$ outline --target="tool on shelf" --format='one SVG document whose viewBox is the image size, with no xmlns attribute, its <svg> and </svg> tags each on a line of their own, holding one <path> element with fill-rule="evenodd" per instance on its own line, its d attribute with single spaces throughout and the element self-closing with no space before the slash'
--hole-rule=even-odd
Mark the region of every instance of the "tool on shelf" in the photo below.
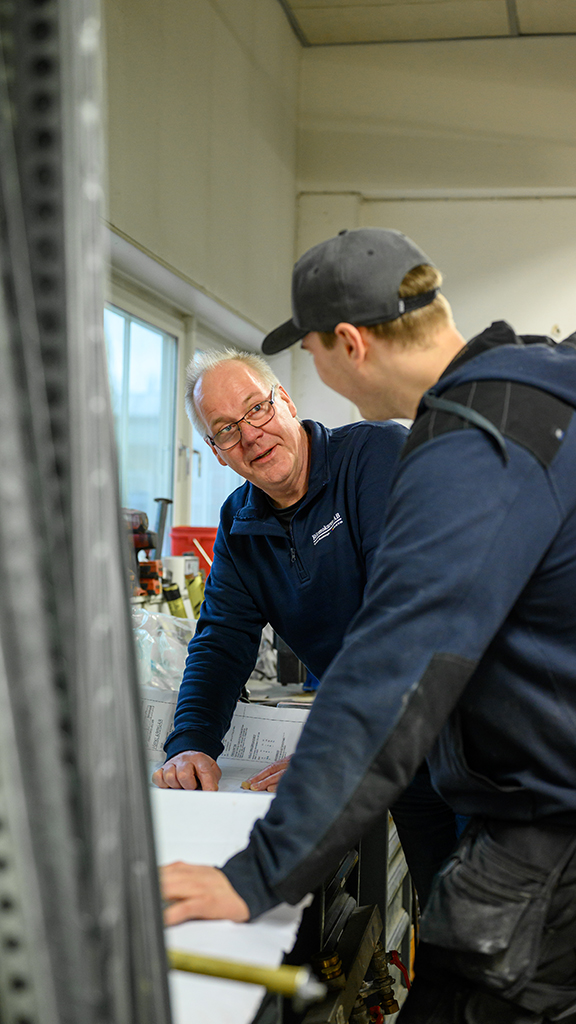
<svg viewBox="0 0 576 1024">
<path fill-rule="evenodd" d="M 166 522 L 168 510 L 168 506 L 173 503 L 171 498 L 154 498 L 154 501 L 158 504 L 156 528 L 156 545 L 155 553 L 157 559 L 161 559 L 163 546 Z"/>
</svg>

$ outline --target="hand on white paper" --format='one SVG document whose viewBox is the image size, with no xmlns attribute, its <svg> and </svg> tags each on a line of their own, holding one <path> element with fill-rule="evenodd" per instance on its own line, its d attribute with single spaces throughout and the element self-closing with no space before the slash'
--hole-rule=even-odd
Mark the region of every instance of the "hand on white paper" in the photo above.
<svg viewBox="0 0 576 1024">
<path fill-rule="evenodd" d="M 153 773 L 152 778 L 153 783 L 160 788 L 183 789 L 190 790 L 201 789 L 207 791 L 216 791 L 222 773 L 215 760 L 205 753 L 194 751 L 186 751 L 172 757 Z"/>
<path fill-rule="evenodd" d="M 164 912 L 164 922 L 166 926 L 178 924 L 187 920 L 204 919 L 226 919 L 238 922 L 249 921 L 249 910 L 247 905 L 232 886 L 223 872 L 215 867 L 192 865 L 179 861 L 160 868 L 160 881 L 163 900 L 171 902 Z"/>
<path fill-rule="evenodd" d="M 275 792 L 282 776 L 285 772 L 290 762 L 290 755 L 273 763 L 246 781 L 243 787 L 258 791 Z"/>
</svg>

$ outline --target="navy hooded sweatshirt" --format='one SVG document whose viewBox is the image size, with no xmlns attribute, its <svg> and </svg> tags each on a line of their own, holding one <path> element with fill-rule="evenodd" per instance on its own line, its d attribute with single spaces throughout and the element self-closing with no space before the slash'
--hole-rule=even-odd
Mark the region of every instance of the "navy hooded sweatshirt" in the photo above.
<svg viewBox="0 0 576 1024">
<path fill-rule="evenodd" d="M 555 346 L 549 339 L 520 338 L 500 321 L 466 346 L 422 401 L 393 486 L 384 533 L 366 589 L 364 602 L 319 690 L 298 747 L 266 817 L 255 824 L 248 847 L 229 861 L 222 869 L 255 916 L 281 901 L 295 902 L 317 886 L 345 852 L 404 789 L 427 754 L 434 783 L 455 811 L 508 821 L 541 822 L 576 827 L 576 349 L 572 341 Z M 338 755 L 334 757 L 333 736 L 338 736 Z"/>
</svg>

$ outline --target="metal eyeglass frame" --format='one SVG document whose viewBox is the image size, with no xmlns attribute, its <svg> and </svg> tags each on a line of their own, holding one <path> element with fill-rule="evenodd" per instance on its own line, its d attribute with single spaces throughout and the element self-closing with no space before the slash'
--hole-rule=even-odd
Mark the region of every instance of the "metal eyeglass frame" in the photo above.
<svg viewBox="0 0 576 1024">
<path fill-rule="evenodd" d="M 276 385 L 273 385 L 269 398 L 257 403 L 242 417 L 238 420 L 225 425 L 221 430 L 226 429 L 226 427 L 238 427 L 240 434 L 237 440 L 225 448 L 217 444 L 214 437 L 206 435 L 206 439 L 214 447 L 221 451 L 227 451 L 236 446 L 241 440 L 242 434 L 240 424 L 244 421 L 252 426 L 260 427 L 265 425 L 273 419 L 275 415 L 275 410 L 274 406 Z M 252 414 L 255 407 L 264 403 L 265 401 L 269 401 L 271 406 L 271 414 L 267 420 L 257 424 L 252 424 L 248 418 Z M 217 431 L 216 436 L 221 432 Z"/>
</svg>

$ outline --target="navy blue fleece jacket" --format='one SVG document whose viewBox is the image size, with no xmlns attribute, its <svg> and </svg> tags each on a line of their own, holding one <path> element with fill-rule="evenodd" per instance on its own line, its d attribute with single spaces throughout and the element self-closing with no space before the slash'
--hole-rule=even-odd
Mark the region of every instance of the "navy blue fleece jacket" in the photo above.
<svg viewBox="0 0 576 1024">
<path fill-rule="evenodd" d="M 339 649 L 347 627 L 360 606 L 367 578 L 381 535 L 390 486 L 407 432 L 397 423 L 356 423 L 330 430 L 315 421 L 303 421 L 311 442 L 311 462 L 308 490 L 291 523 L 289 536 L 277 519 L 265 494 L 248 482 L 233 492 L 223 505 L 214 550 L 214 562 L 207 582 L 205 598 L 195 635 L 191 641 L 177 705 L 174 728 L 164 747 L 168 758 L 192 748 L 217 758 L 241 689 L 255 665 L 262 628 L 268 622 L 314 675 L 321 677 Z"/>
</svg>

